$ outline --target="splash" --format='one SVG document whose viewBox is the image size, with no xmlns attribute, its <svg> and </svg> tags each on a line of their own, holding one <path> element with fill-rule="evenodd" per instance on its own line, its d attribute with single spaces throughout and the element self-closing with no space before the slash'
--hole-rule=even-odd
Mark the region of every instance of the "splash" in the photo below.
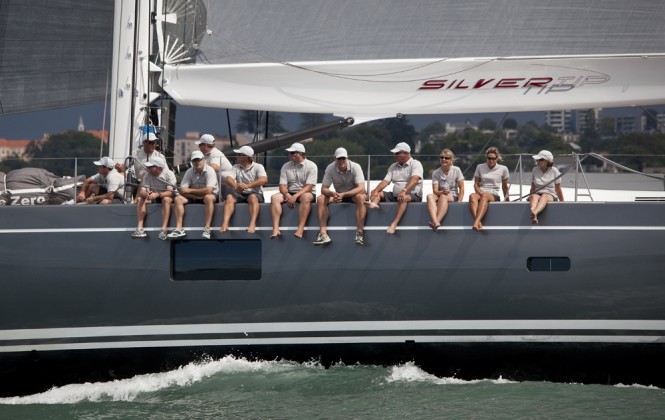
<svg viewBox="0 0 665 420">
<path fill-rule="evenodd" d="M 481 382 L 491 382 L 497 384 L 517 383 L 502 378 L 494 379 L 464 380 L 452 377 L 440 378 L 421 369 L 412 362 L 409 362 L 401 365 L 392 366 L 386 380 L 388 383 L 399 382 L 426 382 L 438 385 L 463 384 L 473 384 Z"/>
<path fill-rule="evenodd" d="M 72 384 L 60 387 L 55 387 L 45 392 L 28 396 L 18 397 L 0 398 L 0 404 L 14 405 L 33 404 L 73 404 L 85 401 L 132 401 L 142 394 L 154 392 L 171 387 L 186 387 L 219 373 L 228 374 L 263 371 L 270 372 L 278 372 L 293 369 L 299 366 L 316 368 L 316 364 L 302 364 L 286 361 L 250 361 L 244 358 L 237 358 L 230 355 L 217 360 L 207 360 L 191 363 L 168 372 L 139 375 L 126 379 L 107 382 Z"/>
</svg>

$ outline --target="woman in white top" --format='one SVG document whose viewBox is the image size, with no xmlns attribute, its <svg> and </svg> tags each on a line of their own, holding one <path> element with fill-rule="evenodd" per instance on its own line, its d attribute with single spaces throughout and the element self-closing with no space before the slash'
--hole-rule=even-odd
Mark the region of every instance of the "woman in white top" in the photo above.
<svg viewBox="0 0 665 420">
<path fill-rule="evenodd" d="M 464 194 L 464 179 L 460 169 L 452 165 L 455 159 L 453 152 L 449 149 L 443 149 L 440 154 L 440 167 L 433 171 L 432 176 L 432 180 L 433 194 L 427 194 L 427 203 L 428 209 L 431 219 L 429 226 L 433 231 L 437 231 L 443 218 L 447 214 L 449 202 L 462 202 Z"/>
<path fill-rule="evenodd" d="M 507 166 L 496 163 L 502 160 L 500 153 L 496 147 L 491 147 L 485 152 L 487 163 L 479 164 L 476 168 L 474 175 L 474 188 L 475 192 L 471 194 L 469 204 L 470 211 L 474 219 L 473 229 L 477 231 L 483 230 L 482 219 L 486 216 L 489 202 L 500 201 L 499 191 L 502 189 L 505 201 L 509 201 L 509 187 L 508 183 L 509 173 Z"/>
<path fill-rule="evenodd" d="M 536 161 L 536 166 L 532 172 L 532 181 L 530 193 L 530 218 L 533 224 L 538 224 L 538 214 L 544 210 L 548 202 L 556 200 L 564 201 L 561 185 L 560 174 L 559 170 L 553 166 L 553 157 L 552 153 L 546 150 L 541 150 L 538 154 L 532 156 Z"/>
</svg>

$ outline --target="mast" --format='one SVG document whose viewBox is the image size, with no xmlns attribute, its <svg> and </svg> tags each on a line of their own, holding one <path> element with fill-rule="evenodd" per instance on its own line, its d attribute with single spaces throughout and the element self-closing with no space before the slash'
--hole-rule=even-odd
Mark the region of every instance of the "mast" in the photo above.
<svg viewBox="0 0 665 420">
<path fill-rule="evenodd" d="M 149 41 L 151 18 L 149 0 L 115 0 L 113 55 L 112 72 L 112 86 L 109 149 L 109 157 L 121 161 L 130 154 L 132 149 L 139 144 L 142 133 L 141 128 L 145 123 L 148 110 L 148 98 L 155 100 L 155 94 L 148 93 L 148 74 L 152 67 L 149 61 Z"/>
</svg>

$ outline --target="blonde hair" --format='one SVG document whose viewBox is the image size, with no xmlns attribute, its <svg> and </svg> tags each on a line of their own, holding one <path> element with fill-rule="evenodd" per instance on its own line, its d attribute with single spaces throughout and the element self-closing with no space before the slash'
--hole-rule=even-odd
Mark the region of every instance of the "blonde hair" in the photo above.
<svg viewBox="0 0 665 420">
<path fill-rule="evenodd" d="M 439 153 L 439 155 L 446 155 L 450 157 L 451 159 L 451 165 L 455 160 L 456 159 L 454 154 L 450 149 L 446 148 Z"/>
<path fill-rule="evenodd" d="M 497 147 L 491 147 L 487 149 L 485 153 L 486 156 L 491 153 L 496 155 L 497 159 L 497 162 L 501 162 L 503 160 L 501 155 Z"/>
</svg>

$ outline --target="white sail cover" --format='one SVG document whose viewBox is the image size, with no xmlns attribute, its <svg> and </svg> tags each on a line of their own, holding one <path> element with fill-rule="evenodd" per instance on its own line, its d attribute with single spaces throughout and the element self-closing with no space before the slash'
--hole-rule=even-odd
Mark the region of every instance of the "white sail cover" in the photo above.
<svg viewBox="0 0 665 420">
<path fill-rule="evenodd" d="M 107 0 L 1 0 L 0 5 L 0 115 L 44 109 L 56 108 L 102 101 L 104 97 L 111 64 L 113 25 L 113 1 Z"/>
<path fill-rule="evenodd" d="M 204 3 L 208 19 L 197 35 L 195 60 L 166 63 L 161 84 L 181 104 L 298 112 L 317 112 L 359 117 L 423 113 L 539 110 L 664 103 L 665 93 L 661 75 L 665 64 L 665 2 L 654 1 L 530 0 L 459 1 L 451 0 L 334 0 L 246 1 L 227 0 Z M 185 19 L 194 22 L 195 10 L 191 8 Z"/>
</svg>

